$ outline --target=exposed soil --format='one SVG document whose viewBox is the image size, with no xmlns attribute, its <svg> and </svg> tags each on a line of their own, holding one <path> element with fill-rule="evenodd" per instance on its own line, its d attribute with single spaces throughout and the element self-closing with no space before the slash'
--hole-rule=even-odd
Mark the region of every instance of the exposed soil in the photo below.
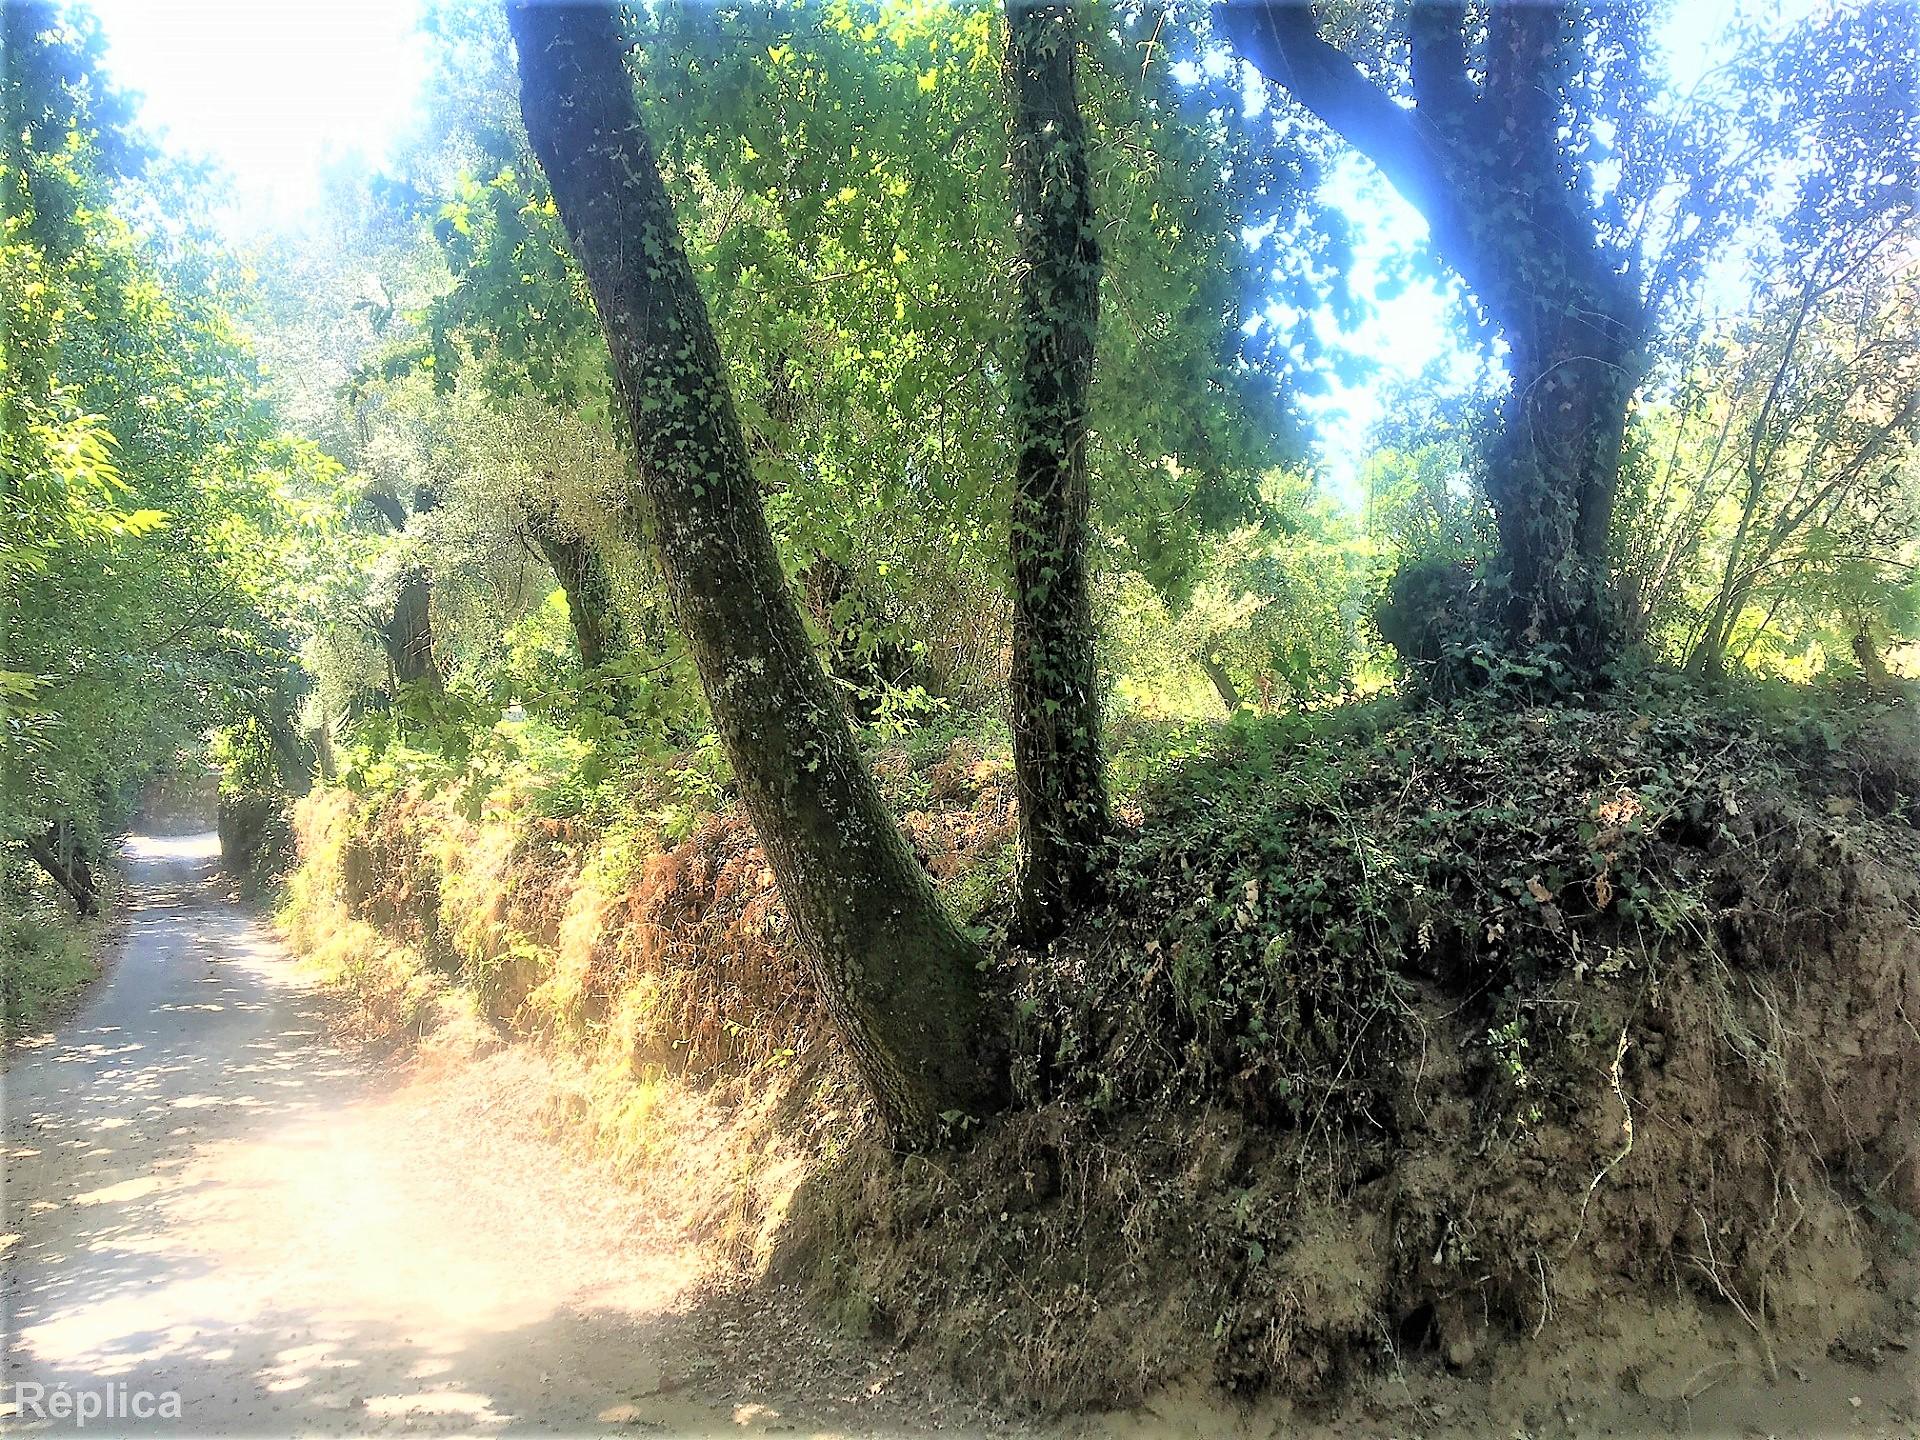
<svg viewBox="0 0 1920 1440">
<path fill-rule="evenodd" d="M 1038 1433 L 961 1396 L 913 1357 L 824 1335 L 799 1301 L 764 1285 L 734 1294 L 718 1287 L 659 1196 L 621 1185 L 542 1132 L 555 1079 L 535 1052 L 494 1042 L 431 1046 L 403 1067 L 379 1064 L 335 1039 L 332 1009 L 257 920 L 230 900 L 212 873 L 212 837 L 131 841 L 127 933 L 118 963 L 59 1032 L 15 1049 L 4 1082 L 6 1379 L 180 1391 L 184 1408 L 175 1433 L 672 1433 Z M 1205 1388 L 1161 1394 L 1144 1409 L 1081 1420 L 1046 1433 L 1132 1436 L 1459 1437 L 1920 1435 L 1920 1371 L 1914 1310 L 1893 1310 L 1829 1357 L 1773 1356 L 1777 1380 L 1738 1319 L 1676 1294 L 1672 1306 L 1598 1306 L 1555 1359 L 1462 1377 L 1431 1361 L 1358 1382 L 1331 1415 L 1236 1407 Z M 1336 1271 L 1340 1236 L 1328 1234 L 1325 1256 Z M 15 1415 L 20 1431 L 59 1428 Z"/>
</svg>

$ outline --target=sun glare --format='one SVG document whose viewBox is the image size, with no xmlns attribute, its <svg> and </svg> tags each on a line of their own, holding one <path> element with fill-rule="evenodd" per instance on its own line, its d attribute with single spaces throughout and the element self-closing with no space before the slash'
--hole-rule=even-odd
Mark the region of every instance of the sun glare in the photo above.
<svg viewBox="0 0 1920 1440">
<path fill-rule="evenodd" d="M 231 222 L 246 228 L 295 215 L 317 199 L 320 176 L 329 160 L 358 153 L 378 161 L 404 129 L 416 99 L 424 64 L 414 0 L 189 0 L 157 4 L 150 0 L 98 0 L 96 7 L 108 38 L 110 64 L 119 83 L 143 96 L 143 116 L 172 152 L 209 159 L 230 177 Z"/>
</svg>

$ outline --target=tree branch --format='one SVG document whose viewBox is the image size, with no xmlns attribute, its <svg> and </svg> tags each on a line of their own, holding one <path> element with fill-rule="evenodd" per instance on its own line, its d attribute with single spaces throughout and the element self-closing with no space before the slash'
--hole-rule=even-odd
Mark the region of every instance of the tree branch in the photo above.
<svg viewBox="0 0 1920 1440">
<path fill-rule="evenodd" d="M 1415 103 L 1453 143 L 1472 123 L 1479 101 L 1468 74 L 1465 41 L 1466 10 L 1464 5 L 1437 1 L 1412 6 L 1407 22 Z"/>
<path fill-rule="evenodd" d="M 1484 302 L 1497 286 L 1497 271 L 1481 257 L 1447 167 L 1457 160 L 1431 121 L 1401 106 L 1363 75 L 1346 54 L 1320 37 L 1310 7 L 1282 0 L 1225 0 L 1214 8 L 1216 26 L 1263 76 L 1288 90 L 1300 103 L 1371 160 L 1391 185 L 1428 220 L 1435 244 Z M 1422 22 L 1423 48 L 1438 51 L 1438 18 Z M 1429 75 L 1445 92 L 1452 83 L 1434 70 L 1435 53 L 1428 53 Z M 1465 84 L 1463 61 L 1459 84 Z"/>
</svg>

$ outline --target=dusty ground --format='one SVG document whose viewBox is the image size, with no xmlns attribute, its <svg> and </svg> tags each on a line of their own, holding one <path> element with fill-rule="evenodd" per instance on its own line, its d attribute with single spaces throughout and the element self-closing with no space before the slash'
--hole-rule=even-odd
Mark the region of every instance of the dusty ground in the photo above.
<svg viewBox="0 0 1920 1440">
<path fill-rule="evenodd" d="M 4 1319 L 6 1381 L 179 1392 L 182 1415 L 171 1423 L 94 1422 L 93 1433 L 355 1434 L 545 1432 L 685 1435 L 1011 1433 L 1015 1428 L 890 1358 L 819 1337 L 795 1307 L 710 1294 L 692 1254 L 652 1222 L 647 1201 L 561 1154 L 520 1109 L 534 1057 L 510 1050 L 455 1068 L 385 1071 L 331 1041 L 326 1008 L 258 920 L 231 902 L 213 874 L 211 836 L 133 840 L 126 935 L 105 979 L 56 1033 L 11 1054 L 0 1107 L 5 1124 Z M 1920 1435 L 1920 1362 L 1897 1338 L 1863 1360 L 1784 1360 L 1776 1383 L 1737 1350 L 1695 1374 L 1689 1356 L 1719 1353 L 1692 1333 L 1676 1337 L 1672 1370 L 1603 1405 L 1546 1406 L 1524 1385 L 1493 1388 L 1426 1370 L 1371 1384 L 1337 1417 L 1238 1411 L 1201 1395 L 1171 1396 L 1142 1413 L 1095 1418 L 1063 1432 L 1138 1437 L 1512 1437 L 1700 1435 L 1801 1437 Z M 16 1414 L 5 1425 L 26 1432 L 65 1428 Z"/>
</svg>

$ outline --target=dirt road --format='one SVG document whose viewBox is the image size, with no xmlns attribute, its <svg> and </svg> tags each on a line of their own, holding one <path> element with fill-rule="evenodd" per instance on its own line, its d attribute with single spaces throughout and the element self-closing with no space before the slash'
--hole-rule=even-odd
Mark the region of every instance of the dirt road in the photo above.
<svg viewBox="0 0 1920 1440">
<path fill-rule="evenodd" d="M 385 1077 L 330 1043 L 317 998 L 258 919 L 231 903 L 212 874 L 212 836 L 131 841 L 128 933 L 109 974 L 51 1041 L 16 1053 L 4 1078 L 6 1379 L 17 1402 L 20 1382 L 117 1396 L 177 1391 L 179 1419 L 95 1421 L 91 1430 L 253 1434 L 501 1432 L 736 1434 L 761 1430 L 837 1435 L 776 1403 L 700 1403 L 683 1384 L 685 1257 L 644 1239 L 643 1200 L 568 1172 L 566 1159 L 527 1141 L 491 1135 L 439 1087 Z M 24 1412 L 7 1422 L 24 1430 L 72 1428 Z"/>
</svg>

